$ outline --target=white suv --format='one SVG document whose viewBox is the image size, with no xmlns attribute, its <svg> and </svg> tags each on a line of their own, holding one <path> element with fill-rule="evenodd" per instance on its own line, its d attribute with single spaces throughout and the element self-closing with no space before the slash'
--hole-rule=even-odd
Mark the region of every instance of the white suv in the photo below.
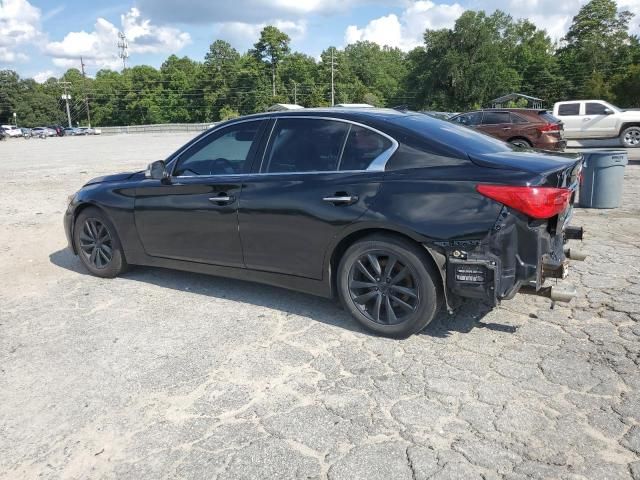
<svg viewBox="0 0 640 480">
<path fill-rule="evenodd" d="M 18 137 L 22 136 L 22 132 L 21 129 L 11 125 L 1 125 L 0 128 L 2 128 L 8 137 Z"/>
<path fill-rule="evenodd" d="M 553 115 L 563 122 L 565 139 L 588 139 L 611 138 L 619 137 L 622 144 L 627 148 L 640 147 L 640 110 L 630 110 L 626 111 L 601 100 L 581 100 L 573 101 L 558 102 L 554 104 Z"/>
</svg>

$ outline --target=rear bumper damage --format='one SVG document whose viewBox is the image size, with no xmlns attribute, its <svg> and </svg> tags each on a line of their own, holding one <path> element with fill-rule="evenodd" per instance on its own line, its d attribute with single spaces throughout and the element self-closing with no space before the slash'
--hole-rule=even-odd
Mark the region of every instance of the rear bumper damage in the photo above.
<svg viewBox="0 0 640 480">
<path fill-rule="evenodd" d="M 447 304 L 450 310 L 454 296 L 479 299 L 493 306 L 512 298 L 519 292 L 549 297 L 552 301 L 568 302 L 576 295 L 573 286 L 564 286 L 561 282 L 568 276 L 570 260 L 584 260 L 585 255 L 574 248 L 565 246 L 569 240 L 582 240 L 583 228 L 568 226 L 572 211 L 570 207 L 563 214 L 548 220 L 533 220 L 511 209 L 504 207 L 491 231 L 484 240 L 470 241 L 435 242 L 427 248 L 437 248 L 446 259 L 442 264 L 447 293 Z M 554 279 L 553 285 L 546 284 L 548 279 Z"/>
</svg>

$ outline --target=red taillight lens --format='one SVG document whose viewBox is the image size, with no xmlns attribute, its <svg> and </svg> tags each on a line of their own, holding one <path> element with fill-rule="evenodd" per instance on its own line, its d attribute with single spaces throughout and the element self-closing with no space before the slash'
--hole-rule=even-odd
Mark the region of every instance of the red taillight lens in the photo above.
<svg viewBox="0 0 640 480">
<path fill-rule="evenodd" d="M 554 132 L 558 132 L 563 129 L 562 128 L 561 124 L 555 123 L 550 123 L 541 126 L 537 128 L 540 133 Z"/>
<path fill-rule="evenodd" d="M 550 218 L 562 212 L 569 204 L 571 193 L 569 189 L 545 187 L 535 187 L 481 184 L 476 187 L 477 191 L 483 195 L 521 212 L 533 218 L 540 219 Z"/>
</svg>

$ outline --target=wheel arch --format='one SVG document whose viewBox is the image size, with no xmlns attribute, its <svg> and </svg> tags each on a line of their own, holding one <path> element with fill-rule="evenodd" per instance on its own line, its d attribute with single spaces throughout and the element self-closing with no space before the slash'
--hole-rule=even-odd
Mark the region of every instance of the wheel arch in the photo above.
<svg viewBox="0 0 640 480">
<path fill-rule="evenodd" d="M 75 243 L 75 234 L 74 236 L 76 222 L 78 217 L 82 211 L 92 207 L 95 208 L 105 215 L 116 231 L 116 235 L 118 235 L 118 239 L 121 239 L 120 233 L 118 232 L 118 228 L 112 217 L 106 209 L 99 205 L 95 203 L 89 201 L 85 201 L 78 204 L 75 209 L 73 213 L 72 221 L 70 227 L 70 232 L 71 244 L 74 254 L 78 254 L 77 247 Z M 124 254 L 124 246 L 122 246 L 123 250 L 123 256 Z M 126 254 L 125 257 L 126 260 Z"/>
<path fill-rule="evenodd" d="M 626 128 L 633 127 L 640 127 L 640 121 L 631 121 L 629 122 L 625 122 L 621 125 L 620 130 L 620 135 Z"/>
<path fill-rule="evenodd" d="M 446 290 L 446 273 L 443 271 L 444 263 L 437 257 L 443 255 L 424 245 L 425 239 L 411 232 L 379 226 L 368 226 L 345 234 L 332 248 L 327 267 L 331 288 L 332 295 L 335 295 L 337 291 L 337 274 L 338 266 L 342 257 L 348 248 L 356 242 L 363 238 L 376 234 L 386 235 L 407 240 L 415 244 L 427 253 L 427 258 L 435 270 L 440 274 L 439 277 L 437 287 L 442 294 L 447 307 L 450 309 L 450 305 Z"/>
<path fill-rule="evenodd" d="M 530 146 L 532 146 L 532 142 L 527 138 L 523 136 L 519 135 L 517 135 L 508 139 L 507 142 L 510 143 L 515 140 L 520 140 L 525 142 Z"/>
</svg>

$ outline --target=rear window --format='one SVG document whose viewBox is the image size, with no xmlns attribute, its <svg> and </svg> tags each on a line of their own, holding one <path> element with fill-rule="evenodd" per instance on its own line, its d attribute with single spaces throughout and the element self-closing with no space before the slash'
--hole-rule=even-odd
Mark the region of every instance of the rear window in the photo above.
<svg viewBox="0 0 640 480">
<path fill-rule="evenodd" d="M 428 149 L 435 155 L 446 157 L 467 158 L 467 154 L 475 154 L 494 153 L 512 151 L 512 147 L 507 143 L 451 121 L 443 121 L 432 118 L 426 115 L 419 115 L 418 114 L 395 117 L 392 122 L 411 131 L 425 143 L 429 145 Z"/>
<path fill-rule="evenodd" d="M 529 121 L 518 115 L 513 113 L 510 114 L 511 120 L 511 122 L 514 124 L 522 124 L 529 123 Z"/>
<path fill-rule="evenodd" d="M 499 124 L 510 123 L 510 116 L 508 112 L 501 112 L 485 111 L 482 121 L 482 124 L 485 125 Z"/>
<path fill-rule="evenodd" d="M 561 121 L 556 117 L 554 115 L 547 111 L 540 111 L 539 114 L 540 118 L 544 120 L 549 123 L 560 123 Z"/>
<path fill-rule="evenodd" d="M 561 104 L 558 109 L 558 115 L 560 116 L 564 116 L 579 115 L 580 108 L 580 104 L 578 103 L 571 103 L 567 104 Z"/>
<path fill-rule="evenodd" d="M 352 125 L 344 149 L 340 163 L 339 170 L 366 170 L 375 159 L 388 149 L 392 147 L 392 143 L 389 139 L 370 130 L 356 125 Z"/>
</svg>

